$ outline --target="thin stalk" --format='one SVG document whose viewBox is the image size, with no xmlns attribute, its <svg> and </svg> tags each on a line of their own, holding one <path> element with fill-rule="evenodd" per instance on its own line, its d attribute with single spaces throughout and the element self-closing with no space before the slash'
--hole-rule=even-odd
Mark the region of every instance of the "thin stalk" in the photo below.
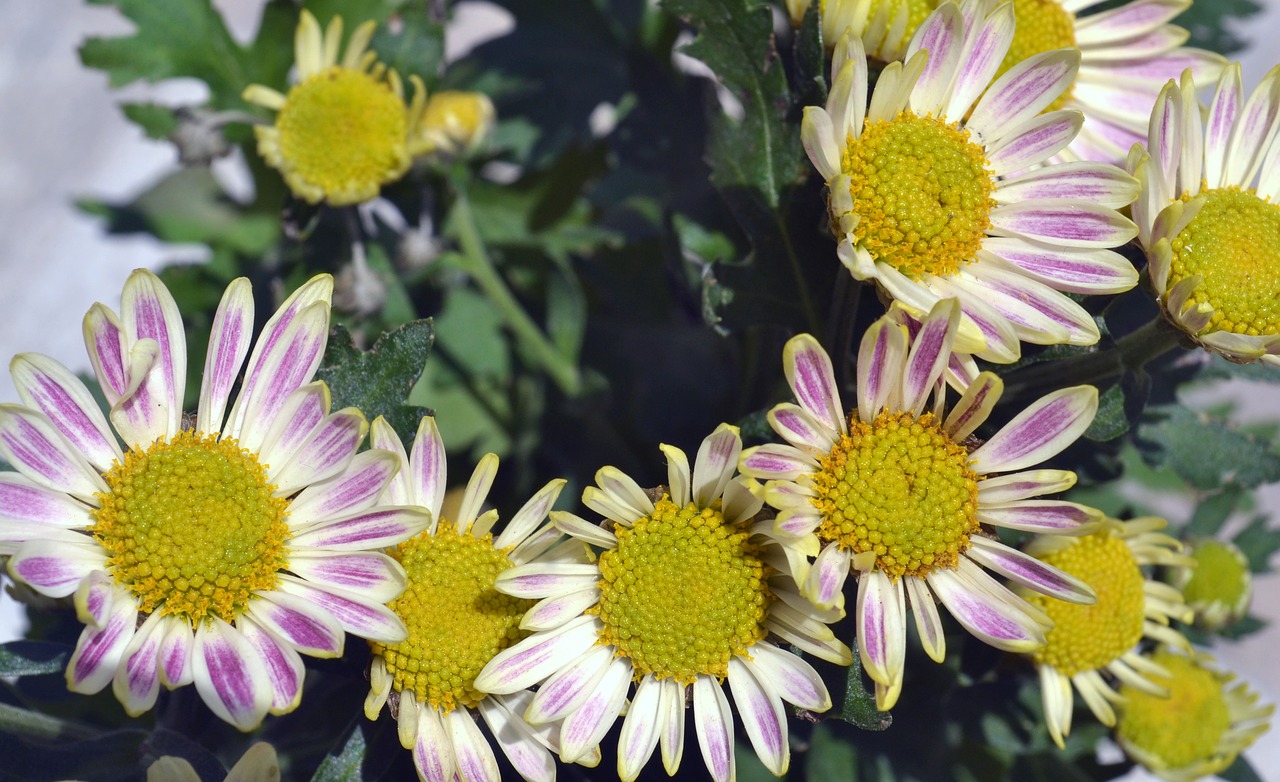
<svg viewBox="0 0 1280 782">
<path fill-rule="evenodd" d="M 72 739 L 82 739 L 94 736 L 96 732 L 86 726 L 0 702 L 0 731 L 41 740 Z"/>
<path fill-rule="evenodd" d="M 788 228 L 776 210 L 773 214 L 775 223 L 783 242 L 784 247 L 796 285 L 801 304 L 810 332 L 817 335 L 821 324 L 813 302 L 808 290 L 805 277 L 790 237 Z"/>
<path fill-rule="evenodd" d="M 581 392 L 581 378 L 577 368 L 566 360 L 548 340 L 544 333 L 523 309 L 493 265 L 480 235 L 466 192 L 460 187 L 455 189 L 454 213 L 467 273 L 496 308 L 522 345 L 528 350 L 565 395 L 573 397 Z"/>
</svg>

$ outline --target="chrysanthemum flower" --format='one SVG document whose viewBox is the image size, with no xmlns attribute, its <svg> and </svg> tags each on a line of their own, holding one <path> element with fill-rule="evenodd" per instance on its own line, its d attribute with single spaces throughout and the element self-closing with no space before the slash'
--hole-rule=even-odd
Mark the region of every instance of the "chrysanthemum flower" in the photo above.
<svg viewBox="0 0 1280 782">
<path fill-rule="evenodd" d="M 1097 390 L 1090 386 L 1069 388 L 1044 396 L 979 446 L 971 435 L 985 421 L 1004 388 L 998 376 L 983 371 L 949 414 L 944 408 L 942 376 L 961 317 L 958 303 L 948 300 L 937 304 L 911 342 L 905 328 L 882 318 L 864 335 L 857 363 L 858 405 L 846 418 L 829 357 L 809 334 L 788 341 L 783 356 L 785 375 L 800 405 L 781 403 L 767 414 L 772 428 L 789 444 L 756 446 L 742 454 L 742 473 L 765 481 L 765 500 L 779 510 L 775 528 L 780 535 L 803 537 L 816 532 L 822 549 L 803 583 L 802 593 L 822 608 L 840 605 L 844 583 L 851 570 L 858 573 L 856 620 L 857 644 L 864 668 L 876 683 L 877 704 L 884 710 L 895 704 L 902 688 L 908 601 L 925 651 L 940 663 L 946 654 L 936 597 L 971 634 L 1000 649 L 1025 652 L 1042 645 L 1049 622 L 1045 614 L 985 573 L 984 566 L 1036 591 L 1077 603 L 1092 602 L 1092 594 L 1085 584 L 984 534 L 984 525 L 1049 534 L 1077 534 L 1102 514 L 1075 503 L 1029 499 L 1073 486 L 1076 474 L 1059 470 L 1028 470 L 1071 444 L 1090 425 L 1097 408 Z"/>
<path fill-rule="evenodd" d="M 497 116 L 492 101 L 482 93 L 470 91 L 441 91 L 431 94 L 421 111 L 421 117 L 415 124 L 415 133 L 410 142 L 410 151 L 415 155 L 439 155 L 453 157 L 474 152 L 481 147 L 491 132 Z"/>
<path fill-rule="evenodd" d="M 1213 52 L 1183 46 L 1190 33 L 1168 22 L 1191 6 L 1191 0 L 1138 0 L 1098 13 L 1085 13 L 1103 0 L 1013 0 L 1012 7 L 1016 23 L 1011 44 L 994 76 L 998 77 L 1032 56 L 1058 49 L 1079 49 L 1081 58 L 1079 72 L 1049 107 L 1081 110 L 1086 118 L 1079 134 L 1054 159 L 1121 163 L 1132 145 L 1143 140 L 1151 106 L 1164 83 L 1189 68 L 1202 83 L 1218 78 L 1226 60 Z M 907 57 L 909 43 L 930 12 L 940 5 L 939 0 L 824 0 L 822 7 L 823 33 L 833 43 L 847 31 L 861 38 L 868 55 L 887 62 Z M 1001 3 L 996 0 L 983 0 L 964 9 L 967 17 L 983 13 Z"/>
<path fill-rule="evenodd" d="M 966 341 L 986 339 L 978 357 L 997 362 L 1013 362 L 1020 354 L 1020 342 L 1090 345 L 1100 336 L 1092 316 L 1061 292 L 1118 293 L 1135 285 L 1138 274 L 1129 262 L 1110 249 L 1134 237 L 1134 225 L 1115 210 L 1133 200 L 1137 183 L 1121 170 L 1107 164 L 1086 162 L 1042 165 L 1074 139 L 1084 118 L 1078 110 L 1045 111 L 1075 78 L 1080 53 L 1061 49 L 1033 56 L 991 83 L 1013 37 L 1012 7 L 1007 4 L 973 20 L 968 33 L 960 8 L 950 1 L 930 15 L 911 42 L 906 63 L 892 63 L 882 71 L 868 107 L 866 59 L 859 39 L 846 36 L 834 54 L 833 71 L 836 75 L 826 108 L 806 107 L 801 134 L 808 155 L 828 184 L 831 222 L 841 260 L 857 280 L 872 280 L 919 319 L 941 298 L 955 297 L 963 304 L 962 332 Z"/>
<path fill-rule="evenodd" d="M 302 10 L 295 38 L 295 57 L 298 82 L 284 94 L 263 85 L 253 84 L 244 91 L 244 100 L 278 112 L 273 124 L 254 126 L 260 154 L 272 166 L 278 169 L 295 195 L 311 203 L 354 204 L 376 197 L 382 185 L 398 180 L 411 166 L 409 140 L 414 133 L 413 118 L 421 114 L 423 95 L 422 83 L 414 76 L 414 106 L 405 106 L 403 85 L 396 71 L 386 68 L 367 47 L 376 26 L 371 20 L 356 29 L 339 60 L 343 26 L 341 17 L 335 16 L 324 33 L 312 13 Z"/>
<path fill-rule="evenodd" d="M 1259 695 L 1242 682 L 1231 687 L 1234 676 L 1216 669 L 1208 654 L 1179 654 L 1166 649 L 1155 654 L 1150 661 L 1163 672 L 1152 676 L 1166 693 L 1162 696 L 1154 696 L 1144 689 L 1125 685 L 1119 693 L 1123 699 L 1115 736 L 1128 755 L 1166 782 L 1192 782 L 1224 771 L 1231 767 L 1240 753 L 1269 730 L 1274 705 L 1258 706 Z"/>
<path fill-rule="evenodd" d="M 124 285 L 120 316 L 98 303 L 85 317 L 86 347 L 110 412 L 111 428 L 85 385 L 63 366 L 44 356 L 23 353 L 11 362 L 12 376 L 25 405 L 0 405 L 0 453 L 18 472 L 0 474 L 0 548 L 14 577 L 50 598 L 74 595 L 79 616 L 86 626 L 65 671 L 71 690 L 91 694 L 110 684 L 130 715 L 138 715 L 153 706 L 161 683 L 171 688 L 192 683 L 213 712 L 244 731 L 259 725 L 265 714 L 290 712 L 299 702 L 304 671 L 300 653 L 324 658 L 342 655 L 345 631 L 389 642 L 404 638 L 405 628 L 383 604 L 403 589 L 403 571 L 380 550 L 423 529 L 430 517 L 420 510 L 375 505 L 376 497 L 398 467 L 393 454 L 374 450 L 356 456 L 369 426 L 354 407 L 332 413 L 326 385 L 310 381 L 327 343 L 332 278 L 319 275 L 296 291 L 269 320 L 249 359 L 238 396 L 227 414 L 229 398 L 251 344 L 254 309 L 249 282 L 241 277 L 227 288 L 214 318 L 195 421 L 185 422 L 182 414 L 187 356 L 182 319 L 170 293 L 155 274 L 138 269 Z"/>
<path fill-rule="evenodd" d="M 1120 698 L 1103 675 L 1104 670 L 1131 688 L 1162 698 L 1168 691 L 1152 677 L 1165 671 L 1140 654 L 1138 647 L 1143 638 L 1186 647 L 1187 641 L 1168 625 L 1171 617 L 1187 622 L 1191 615 L 1178 591 L 1168 585 L 1148 578 L 1140 568 L 1145 565 L 1186 566 L 1190 562 L 1175 539 L 1157 532 L 1167 524 L 1163 519 L 1147 517 L 1126 522 L 1107 520 L 1099 531 L 1081 538 L 1040 539 L 1028 547 L 1028 553 L 1091 586 L 1098 598 L 1094 605 L 1073 605 L 1035 595 L 1027 597 L 1054 621 L 1043 647 L 1031 653 L 1039 671 L 1045 717 L 1051 737 L 1061 747 L 1070 730 L 1073 707 L 1072 685 L 1099 720 L 1107 726 L 1115 725 L 1114 705 Z"/>
<path fill-rule="evenodd" d="M 1147 149 L 1134 148 L 1129 164 L 1141 183 L 1141 194 L 1131 209 L 1149 261 L 1149 277 L 1160 305 L 1170 319 L 1205 348 L 1234 361 L 1280 363 L 1280 202 L 1280 66 L 1271 70 L 1245 103 L 1241 87 L 1241 69 L 1237 62 L 1223 71 L 1206 121 L 1202 123 L 1193 77 L 1184 73 L 1180 83 L 1170 82 L 1162 91 L 1152 113 Z"/>
<path fill-rule="evenodd" d="M 1211 630 L 1221 629 L 1237 621 L 1247 613 L 1252 595 L 1252 575 L 1247 557 L 1234 543 L 1216 539 L 1201 539 L 1190 542 L 1190 555 L 1195 563 L 1195 568 L 1182 568 L 1175 571 L 1171 583 L 1182 592 L 1184 600 L 1194 613 L 1195 625 Z"/>
<path fill-rule="evenodd" d="M 603 527 L 566 513 L 553 513 L 554 524 L 575 537 L 605 550 L 596 565 L 529 564 L 506 571 L 497 581 L 500 591 L 544 601 L 525 618 L 524 626 L 539 632 L 495 657 L 476 680 L 487 692 L 513 692 L 544 680 L 524 716 L 534 725 L 560 719 L 560 756 L 568 762 L 595 748 L 623 709 L 633 680 L 637 685 L 621 729 L 617 770 L 622 780 L 634 780 L 659 744 L 666 772 L 675 774 L 683 753 L 686 698 L 692 688 L 693 719 L 704 762 L 716 781 L 734 778 L 734 719 L 721 684 L 726 678 L 751 743 L 767 768 L 781 776 L 789 764 L 788 733 L 783 701 L 818 712 L 832 705 L 826 688 L 810 664 L 766 640 L 771 635 L 839 665 L 851 662 L 851 652 L 826 628 L 842 611 L 818 611 L 801 598 L 789 573 L 803 566 L 804 552 L 775 542 L 769 521 L 754 521 L 763 504 L 734 473 L 742 445 L 736 428 L 724 424 L 702 442 L 691 473 L 685 452 L 664 444 L 669 483 L 656 502 L 629 477 L 611 466 L 601 469 L 582 501 L 609 520 Z"/>
<path fill-rule="evenodd" d="M 499 593 L 493 583 L 504 571 L 535 560 L 556 567 L 588 563 L 590 550 L 543 522 L 565 483 L 561 478 L 547 484 L 514 515 L 496 538 L 490 531 L 500 517 L 496 509 L 481 513 L 498 468 L 498 456 L 488 453 L 475 468 L 453 520 L 442 515 L 446 484 L 445 451 L 433 418 L 425 417 L 421 422 L 409 457 L 391 427 L 381 417 L 373 422 L 372 445 L 396 453 L 402 469 L 385 490 L 384 501 L 423 508 L 431 513 L 431 526 L 391 552 L 407 574 L 407 589 L 389 605 L 408 627 L 408 637 L 398 642 L 372 641 L 371 689 L 365 701 L 365 716 L 375 721 L 386 703 L 397 719 L 402 746 L 411 750 L 419 777 L 430 782 L 498 782 L 499 771 L 492 747 L 475 722 L 478 712 L 508 759 L 526 780 L 553 780 L 555 763 L 550 751 L 555 739 L 550 730 L 528 726 L 521 717 L 533 695 L 524 690 L 495 695 L 476 685 L 476 675 L 497 654 L 527 635 L 520 621 L 535 602 Z"/>
</svg>

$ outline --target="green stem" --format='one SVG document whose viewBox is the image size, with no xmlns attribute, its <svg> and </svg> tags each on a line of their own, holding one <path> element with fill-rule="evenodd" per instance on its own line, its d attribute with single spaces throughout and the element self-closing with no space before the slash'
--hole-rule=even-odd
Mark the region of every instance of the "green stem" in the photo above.
<svg viewBox="0 0 1280 782">
<path fill-rule="evenodd" d="M 92 737 L 96 733 L 87 727 L 51 716 L 0 702 L 0 732 L 26 736 L 39 740 L 80 739 Z"/>
<path fill-rule="evenodd" d="M 1005 377 L 1005 398 L 1009 399 L 1045 388 L 1060 388 L 1083 384 L 1106 385 L 1120 377 L 1127 370 L 1136 370 L 1181 344 L 1183 337 L 1181 330 L 1161 315 L 1145 325 L 1119 339 L 1111 349 L 1079 355 L 1069 359 L 1032 365 L 1015 371 Z"/>
<path fill-rule="evenodd" d="M 515 332 L 517 338 L 567 396 L 577 396 L 581 390 L 581 378 L 576 366 L 571 364 L 560 354 L 521 306 L 493 265 L 481 237 L 465 189 L 455 187 L 456 197 L 453 210 L 467 272 L 499 312 L 508 326 Z"/>
<path fill-rule="evenodd" d="M 811 333 L 815 336 L 819 334 L 820 323 L 818 315 L 808 289 L 805 276 L 801 267 L 800 262 L 791 240 L 788 228 L 778 212 L 774 210 L 773 214 L 776 227 L 779 231 L 795 282 L 803 311 Z M 837 273 L 844 272 L 840 269 Z"/>
</svg>

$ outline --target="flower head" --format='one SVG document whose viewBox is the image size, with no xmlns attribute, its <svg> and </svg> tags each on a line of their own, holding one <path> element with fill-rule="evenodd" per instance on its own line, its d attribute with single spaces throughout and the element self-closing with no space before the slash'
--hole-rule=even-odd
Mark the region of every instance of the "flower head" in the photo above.
<svg viewBox="0 0 1280 782">
<path fill-rule="evenodd" d="M 771 534 L 771 522 L 754 520 L 763 505 L 735 475 L 741 444 L 736 428 L 724 424 L 703 441 L 691 472 L 685 452 L 664 444 L 669 482 L 655 499 L 613 466 L 601 469 L 582 501 L 608 519 L 602 527 L 567 513 L 552 514 L 556 525 L 573 536 L 605 550 L 596 564 L 567 566 L 533 564 L 513 568 L 499 577 L 498 588 L 510 594 L 544 600 L 524 620 L 537 633 L 497 656 L 476 680 L 492 692 L 519 690 L 545 679 L 524 716 L 534 724 L 560 719 L 561 756 L 568 762 L 598 745 L 624 707 L 633 681 L 636 685 L 619 737 L 618 775 L 633 781 L 659 744 L 666 772 L 673 775 L 682 761 L 686 696 L 692 688 L 693 718 L 704 761 L 716 781 L 734 778 L 733 717 L 721 683 L 727 680 L 751 743 L 767 768 L 780 776 L 788 766 L 789 754 L 783 701 L 818 712 L 830 708 L 831 700 L 819 676 L 806 662 L 767 640 L 771 635 L 834 663 L 849 664 L 852 655 L 825 626 L 843 612 L 816 610 L 802 599 L 788 573 L 804 564 L 802 548 L 781 546 Z"/>
<path fill-rule="evenodd" d="M 1080 69 L 1048 108 L 1081 110 L 1086 118 L 1078 135 L 1053 157 L 1057 160 L 1089 160 L 1111 163 L 1123 162 L 1132 144 L 1142 141 L 1152 103 L 1165 81 L 1190 68 L 1201 82 L 1215 79 L 1226 62 L 1219 54 L 1183 46 L 1190 33 L 1168 23 L 1191 5 L 1191 0 L 1135 0 L 1098 13 L 1088 12 L 1103 0 L 1012 0 L 1014 24 L 1011 42 L 994 74 L 996 79 L 1030 57 L 1054 50 L 1079 49 Z M 861 38 L 868 55 L 883 61 L 903 60 L 909 53 L 910 43 L 930 13 L 940 5 L 939 0 L 825 0 L 822 5 L 823 33 L 831 43 L 847 32 Z M 986 14 L 1001 2 L 981 0 L 963 7 L 967 23 Z"/>
<path fill-rule="evenodd" d="M 810 159 L 827 182 L 830 219 L 840 260 L 857 280 L 871 280 L 919 320 L 942 298 L 959 298 L 963 311 L 961 330 L 965 342 L 986 342 L 977 357 L 1007 363 L 1020 356 L 1020 343 L 1089 345 L 1100 337 L 1094 318 L 1062 292 L 1116 293 L 1136 284 L 1137 270 L 1111 248 L 1125 243 L 1136 233 L 1133 224 L 1116 211 L 1136 196 L 1136 182 L 1122 171 L 1108 164 L 1085 162 L 1042 165 L 1074 139 L 1084 118 L 1078 110 L 1046 110 L 1075 78 L 1080 54 L 1067 48 L 1034 55 L 992 82 L 1013 37 L 1012 7 L 1008 4 L 968 22 L 959 7 L 948 1 L 931 14 L 913 38 L 905 63 L 891 63 L 882 73 L 867 105 L 868 68 L 860 38 L 845 36 L 833 56 L 834 82 L 825 108 L 806 107 L 801 136 Z"/>
<path fill-rule="evenodd" d="M 420 118 L 415 123 L 415 136 L 410 142 L 410 150 L 415 155 L 435 155 L 453 157 L 473 153 L 484 144 L 492 130 L 495 120 L 495 110 L 492 102 L 484 93 L 465 91 L 443 91 L 434 93 L 427 99 Z"/>
<path fill-rule="evenodd" d="M 411 118 L 421 111 L 423 87 L 415 75 L 414 108 L 405 105 L 401 77 L 378 61 L 376 54 L 366 49 L 376 26 L 371 20 L 357 28 L 339 60 L 343 28 L 342 17 L 335 16 L 324 33 L 312 13 L 302 10 L 295 38 L 295 55 L 298 81 L 284 94 L 263 85 L 251 85 L 244 92 L 244 100 L 277 111 L 274 124 L 255 126 L 260 155 L 283 175 L 292 192 L 310 203 L 355 204 L 376 197 L 382 185 L 398 180 L 409 168 L 411 161 L 409 141 L 415 130 Z"/>
<path fill-rule="evenodd" d="M 1236 545 L 1228 541 L 1213 539 L 1201 539 L 1190 542 L 1190 555 L 1195 564 L 1195 568 L 1180 568 L 1174 572 L 1173 585 L 1180 590 L 1186 603 L 1195 612 L 1195 623 L 1199 626 L 1211 630 L 1221 629 L 1237 621 L 1247 613 L 1252 595 L 1252 575 L 1247 557 Z"/>
<path fill-rule="evenodd" d="M 769 412 L 771 427 L 788 445 L 761 445 L 742 454 L 742 473 L 765 481 L 765 500 L 777 509 L 776 533 L 800 538 L 816 533 L 822 548 L 803 583 L 801 592 L 821 608 L 839 606 L 848 573 L 857 572 L 857 643 L 864 667 L 875 682 L 878 706 L 886 710 L 896 702 L 902 686 L 908 602 L 926 652 L 938 662 L 945 658 L 945 640 L 935 598 L 973 635 L 1002 650 L 1029 651 L 1043 644 L 1050 623 L 1045 614 L 986 574 L 985 567 L 1039 592 L 1076 603 L 1092 602 L 1092 592 L 1081 581 L 999 542 L 985 531 L 984 525 L 1049 534 L 1079 534 L 1101 514 L 1075 503 L 1030 499 L 1072 487 L 1076 474 L 1058 470 L 1027 470 L 1066 448 L 1086 429 L 1096 413 L 1097 392 L 1091 385 L 1064 389 L 1038 400 L 980 446 L 972 435 L 986 420 L 1004 387 L 996 375 L 983 371 L 948 414 L 944 407 L 942 377 L 961 318 L 957 302 L 938 303 L 910 342 L 906 328 L 882 318 L 865 334 L 857 360 L 858 404 L 846 418 L 828 355 L 809 334 L 792 338 L 784 350 L 784 370 L 799 404 L 782 403 Z"/>
<path fill-rule="evenodd" d="M 125 282 L 120 315 L 96 304 L 85 317 L 86 346 L 110 413 L 110 428 L 86 386 L 63 366 L 44 356 L 23 353 L 12 360 L 11 373 L 25 405 L 0 405 L 0 453 L 18 472 L 0 474 L 0 553 L 10 554 L 9 573 L 44 596 L 74 596 L 79 617 L 86 625 L 66 670 L 68 685 L 74 691 L 93 694 L 109 684 L 130 714 L 138 715 L 153 706 L 161 683 L 170 688 L 192 683 L 215 714 L 245 731 L 258 725 L 266 713 L 288 713 L 300 702 L 304 654 L 322 658 L 342 655 L 345 631 L 389 642 L 404 637 L 404 626 L 383 604 L 403 588 L 403 571 L 380 550 L 418 532 L 430 518 L 419 510 L 376 505 L 377 494 L 398 468 L 393 455 L 375 449 L 356 455 L 369 427 L 354 407 L 330 413 L 330 394 L 322 382 L 309 382 L 325 351 L 333 280 L 327 274 L 314 278 L 289 297 L 269 321 L 250 355 L 254 300 L 246 278 L 230 283 L 214 318 L 195 421 L 186 429 L 182 412 L 187 351 L 177 304 L 158 277 L 139 269 Z M 247 355 L 248 361 L 235 403 L 226 409 Z"/>
<path fill-rule="evenodd" d="M 476 684 L 476 676 L 495 655 L 529 634 L 520 621 L 535 602 L 495 591 L 495 581 L 514 566 L 536 561 L 555 567 L 579 565 L 588 561 L 589 549 L 573 540 L 561 544 L 563 535 L 544 521 L 565 482 L 554 479 L 538 492 L 513 516 L 496 538 L 491 531 L 500 516 L 496 510 L 481 512 L 498 468 L 498 456 L 488 453 L 475 468 L 453 519 L 444 516 L 446 477 L 445 451 L 433 418 L 423 417 L 409 457 L 394 432 L 381 417 L 373 423 L 372 443 L 397 454 L 401 469 L 385 491 L 385 501 L 424 509 L 432 517 L 429 527 L 391 551 L 406 573 L 407 587 L 389 606 L 408 628 L 407 638 L 396 642 L 372 641 L 371 688 L 364 705 L 367 718 L 376 719 L 386 703 L 397 718 L 402 745 L 412 750 L 415 765 L 422 780 L 462 779 L 466 782 L 498 780 L 498 769 L 493 749 L 476 724 L 478 713 L 513 766 L 528 780 L 552 780 L 556 773 L 550 750 L 556 738 L 551 730 L 528 726 L 521 717 L 533 695 L 526 690 L 494 695 Z"/>
<path fill-rule="evenodd" d="M 1129 162 L 1141 185 L 1141 193 L 1132 210 L 1149 263 L 1149 278 L 1165 315 L 1206 349 L 1235 361 L 1280 364 L 1280 203 L 1275 202 L 1280 193 L 1280 67 L 1271 70 L 1246 102 L 1241 87 L 1241 70 L 1238 63 L 1227 68 L 1220 77 L 1207 119 L 1202 124 L 1194 77 L 1186 72 L 1179 83 L 1167 83 L 1153 110 L 1146 150 L 1135 148 Z"/>
<path fill-rule="evenodd" d="M 1259 695 L 1242 682 L 1231 686 L 1234 676 L 1214 668 L 1211 658 L 1202 653 L 1181 654 L 1165 649 L 1152 656 L 1149 663 L 1161 671 L 1151 677 L 1164 691 L 1157 696 L 1146 689 L 1125 684 L 1120 691 L 1121 702 L 1115 736 L 1129 756 L 1167 782 L 1190 782 L 1225 771 L 1233 764 L 1240 753 L 1269 730 L 1274 705 L 1258 706 Z"/>
<path fill-rule="evenodd" d="M 1123 522 L 1108 520 L 1097 533 L 1078 538 L 1041 539 L 1030 546 L 1028 553 L 1088 584 L 1098 597 L 1093 605 L 1073 605 L 1039 596 L 1027 597 L 1054 621 L 1047 633 L 1045 646 L 1031 653 L 1039 670 L 1046 720 L 1052 739 L 1061 747 L 1070 730 L 1073 706 L 1072 685 L 1101 722 L 1109 726 L 1116 724 L 1113 704 L 1120 699 L 1102 674 L 1106 671 L 1130 687 L 1160 697 L 1167 691 L 1152 677 L 1164 671 L 1138 652 L 1138 644 L 1145 638 L 1186 647 L 1186 640 L 1168 626 L 1170 618 L 1190 620 L 1190 613 L 1176 589 L 1147 577 L 1140 568 L 1152 564 L 1184 566 L 1189 563 L 1176 540 L 1157 532 L 1166 525 L 1164 519 L 1146 518 Z"/>
</svg>

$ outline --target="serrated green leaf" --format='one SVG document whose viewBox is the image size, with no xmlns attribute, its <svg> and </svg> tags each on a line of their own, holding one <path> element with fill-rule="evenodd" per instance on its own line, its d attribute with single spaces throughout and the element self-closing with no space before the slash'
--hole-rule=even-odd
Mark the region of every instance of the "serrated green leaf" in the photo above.
<svg viewBox="0 0 1280 782">
<path fill-rule="evenodd" d="M 1204 537 L 1212 537 L 1219 531 L 1236 508 L 1243 496 L 1243 490 L 1235 484 L 1227 484 L 1222 490 L 1204 497 L 1195 510 L 1185 529 L 1187 535 Z"/>
<path fill-rule="evenodd" d="M 355 347 L 349 332 L 343 326 L 335 326 L 330 337 L 324 360 L 315 377 L 327 383 L 332 394 L 334 410 L 355 405 L 371 420 L 382 415 L 406 443 L 411 443 L 421 416 L 429 414 L 427 409 L 406 404 L 406 400 L 423 371 L 434 340 L 434 334 L 431 319 L 412 321 L 380 337 L 367 353 Z"/>
<path fill-rule="evenodd" d="M 844 699 L 837 717 L 851 723 L 865 730 L 880 731 L 887 729 L 892 723 L 893 719 L 890 712 L 881 712 L 876 706 L 874 693 L 866 689 L 862 677 L 863 671 L 859 658 L 855 654 L 852 664 L 847 668 Z"/>
<path fill-rule="evenodd" d="M 1105 442 L 1121 436 L 1129 429 L 1129 421 L 1125 411 L 1125 394 L 1119 385 L 1113 385 L 1105 390 L 1099 397 L 1098 410 L 1093 421 L 1084 433 L 1085 438 L 1098 442 Z"/>
<path fill-rule="evenodd" d="M 796 32 L 793 45 L 793 56 L 797 78 L 797 101 L 803 105 L 825 105 L 828 89 L 825 72 L 827 64 L 825 45 L 822 35 L 820 4 L 814 3 L 807 8 L 802 24 Z"/>
<path fill-rule="evenodd" d="M 159 140 L 167 139 L 179 125 L 173 109 L 155 103 L 126 103 L 121 105 L 122 110 L 125 116 L 141 128 L 148 138 Z"/>
<path fill-rule="evenodd" d="M 774 44 L 772 10 L 767 4 L 745 0 L 665 0 L 663 6 L 699 31 L 682 52 L 705 63 L 741 104 L 744 116 L 738 121 L 719 111 L 713 119 L 712 136 L 707 158 L 712 170 L 712 182 L 723 193 L 734 197 L 744 195 L 774 212 L 780 208 L 782 191 L 798 179 L 803 170 L 803 155 L 798 133 L 785 122 L 792 103 L 785 73 Z"/>
<path fill-rule="evenodd" d="M 1178 405 L 1163 407 L 1140 427 L 1139 438 L 1145 443 L 1144 456 L 1153 466 L 1168 466 L 1193 487 L 1202 490 L 1213 490 L 1229 482 L 1234 482 L 1245 488 L 1253 488 L 1261 484 L 1280 480 L 1280 456 L 1266 443 L 1229 428 L 1225 422 L 1189 410 Z"/>
<path fill-rule="evenodd" d="M 16 677 L 58 673 L 63 671 L 72 650 L 68 645 L 50 642 L 25 640 L 19 640 L 0 644 L 0 677 Z"/>
<path fill-rule="evenodd" d="M 324 758 L 310 782 L 362 782 L 361 769 L 367 749 L 365 738 L 358 724 L 352 731 L 341 752 L 336 755 L 330 754 Z"/>
</svg>

